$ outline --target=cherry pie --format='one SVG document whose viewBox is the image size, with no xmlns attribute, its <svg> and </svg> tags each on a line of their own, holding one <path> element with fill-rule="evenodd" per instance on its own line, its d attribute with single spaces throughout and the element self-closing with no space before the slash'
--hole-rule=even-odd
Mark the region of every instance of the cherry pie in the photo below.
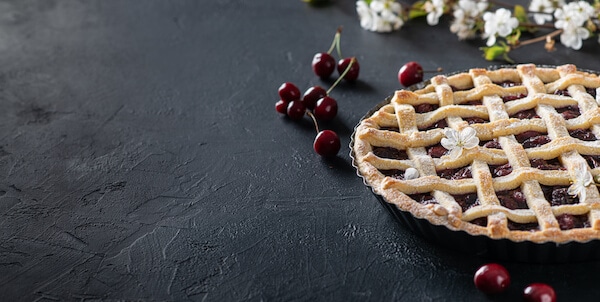
<svg viewBox="0 0 600 302">
<path fill-rule="evenodd" d="M 400 210 L 439 226 L 445 226 L 451 230 L 462 230 L 471 235 L 484 235 L 493 239 L 505 238 L 516 242 L 553 243 L 584 242 L 600 238 L 600 195 L 593 179 L 600 174 L 600 78 L 593 73 L 578 70 L 574 65 L 547 67 L 525 64 L 494 69 L 475 69 L 451 75 L 437 75 L 419 89 L 397 91 L 390 100 L 374 110 L 358 124 L 353 135 L 352 156 L 359 174 L 375 193 Z"/>
</svg>

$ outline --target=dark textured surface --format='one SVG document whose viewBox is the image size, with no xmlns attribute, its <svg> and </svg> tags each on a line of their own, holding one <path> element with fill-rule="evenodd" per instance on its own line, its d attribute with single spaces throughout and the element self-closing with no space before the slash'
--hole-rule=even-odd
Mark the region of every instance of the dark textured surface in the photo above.
<svg viewBox="0 0 600 302">
<path fill-rule="evenodd" d="M 0 301 L 50 301 L 139 300 L 158 301 L 245 301 L 276 300 L 439 301 L 518 300 L 522 289 L 530 282 L 547 282 L 555 287 L 561 300 L 594 300 L 600 293 L 596 281 L 600 263 L 537 265 L 504 262 L 513 275 L 513 284 L 507 294 L 488 298 L 471 285 L 475 268 L 489 260 L 456 255 L 421 240 L 399 225 L 362 184 L 351 166 L 347 146 L 353 127 L 369 109 L 399 88 L 395 73 L 404 62 L 415 59 L 431 70 L 441 66 L 448 72 L 489 65 L 478 50 L 484 41 L 460 42 L 448 30 L 446 19 L 436 29 L 418 21 L 393 34 L 374 34 L 360 29 L 352 1 L 339 1 L 331 7 L 314 9 L 299 1 L 47 1 L 17 0 L 0 2 L 0 257 Z M 337 130 L 344 146 L 335 160 L 324 161 L 312 151 L 314 132 L 309 121 L 293 123 L 275 113 L 276 89 L 283 81 L 292 81 L 303 89 L 315 84 L 330 85 L 314 77 L 309 66 L 314 52 L 327 50 L 336 27 L 343 25 L 342 53 L 357 56 L 361 65 L 360 81 L 354 85 L 342 84 L 332 94 L 341 105 L 337 119 L 321 126 Z M 580 52 L 559 47 L 552 55 L 534 46 L 512 55 L 517 61 L 544 64 L 572 63 L 599 71 L 598 46 L 593 37 Z"/>
</svg>

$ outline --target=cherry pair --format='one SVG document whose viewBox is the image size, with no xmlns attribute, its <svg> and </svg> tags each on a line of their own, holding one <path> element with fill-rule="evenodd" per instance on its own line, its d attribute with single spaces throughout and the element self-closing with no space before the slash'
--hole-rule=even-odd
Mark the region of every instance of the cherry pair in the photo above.
<svg viewBox="0 0 600 302">
<path fill-rule="evenodd" d="M 355 81 L 359 75 L 360 67 L 355 57 L 349 57 L 343 58 L 341 54 L 340 43 L 341 31 L 341 27 L 337 29 L 337 30 L 332 43 L 328 51 L 315 54 L 312 61 L 312 67 L 314 74 L 323 79 L 327 79 L 332 75 L 337 65 L 337 70 L 341 77 L 349 81 Z M 334 58 L 331 54 L 335 47 L 340 58 L 336 66 L 336 62 Z M 345 73 L 349 66 L 351 68 Z M 350 61 L 354 61 L 352 65 Z"/>
<path fill-rule="evenodd" d="M 509 286 L 511 281 L 510 276 L 506 268 L 499 264 L 495 263 L 490 263 L 482 266 L 477 270 L 474 276 L 474 284 L 478 289 L 487 294 L 497 294 L 505 291 Z M 525 288 L 523 292 L 523 297 L 525 301 L 536 302 L 540 301 L 549 302 L 556 302 L 556 295 L 554 289 L 549 285 L 542 283 L 532 283 Z"/>
</svg>

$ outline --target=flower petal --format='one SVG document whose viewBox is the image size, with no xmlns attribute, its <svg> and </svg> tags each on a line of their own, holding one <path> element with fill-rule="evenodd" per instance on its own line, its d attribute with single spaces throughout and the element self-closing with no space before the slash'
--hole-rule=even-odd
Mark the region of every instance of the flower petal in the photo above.
<svg viewBox="0 0 600 302">
<path fill-rule="evenodd" d="M 406 180 L 410 180 L 415 179 L 419 177 L 419 173 L 417 169 L 413 168 L 409 168 L 405 170 L 404 179 Z"/>
</svg>

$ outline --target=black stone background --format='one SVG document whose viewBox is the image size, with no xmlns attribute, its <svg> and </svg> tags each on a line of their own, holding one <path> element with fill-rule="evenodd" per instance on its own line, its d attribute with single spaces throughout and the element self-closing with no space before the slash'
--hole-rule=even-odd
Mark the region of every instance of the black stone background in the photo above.
<svg viewBox="0 0 600 302">
<path fill-rule="evenodd" d="M 507 294 L 495 297 L 482 295 L 471 283 L 476 267 L 491 260 L 458 255 L 422 240 L 398 224 L 357 177 L 350 163 L 348 144 L 353 127 L 366 112 L 400 87 L 395 76 L 402 63 L 416 59 L 427 69 L 442 67 L 448 72 L 502 63 L 485 61 L 478 49 L 485 41 L 460 42 L 448 29 L 448 17 L 435 28 L 416 20 L 393 34 L 371 33 L 360 28 L 353 1 L 337 1 L 325 8 L 313 8 L 300 1 L 188 1 L 130 0 L 49 1 L 17 0 L 0 2 L 0 244 L 0 301 L 97 301 L 101 300 L 182 301 L 519 301 L 521 290 L 530 282 L 546 282 L 555 287 L 560 300 L 597 300 L 599 262 L 543 265 L 505 262 L 514 280 Z M 278 86 L 285 81 L 294 82 L 303 90 L 314 84 L 329 86 L 311 73 L 310 63 L 314 53 L 327 50 L 337 26 L 343 26 L 342 51 L 345 56 L 356 56 L 361 64 L 360 80 L 352 86 L 344 82 L 331 93 L 339 101 L 339 114 L 333 122 L 320 126 L 338 131 L 344 147 L 335 160 L 323 160 L 311 150 L 315 133 L 308 119 L 296 124 L 274 112 Z M 572 63 L 600 71 L 599 46 L 593 36 L 579 52 L 561 47 L 550 55 L 537 46 L 524 48 L 511 55 L 519 62 L 542 64 Z"/>
</svg>

